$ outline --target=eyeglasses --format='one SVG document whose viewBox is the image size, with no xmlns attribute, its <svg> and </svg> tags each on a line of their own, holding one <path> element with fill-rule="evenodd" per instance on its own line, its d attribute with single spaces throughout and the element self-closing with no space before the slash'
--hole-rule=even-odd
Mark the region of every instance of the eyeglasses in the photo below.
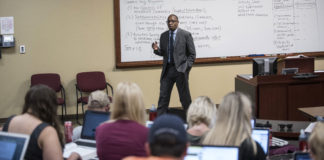
<svg viewBox="0 0 324 160">
<path fill-rule="evenodd" d="M 171 22 L 172 23 L 178 22 L 178 20 L 169 20 L 165 22 L 167 23 L 167 24 Z"/>
</svg>

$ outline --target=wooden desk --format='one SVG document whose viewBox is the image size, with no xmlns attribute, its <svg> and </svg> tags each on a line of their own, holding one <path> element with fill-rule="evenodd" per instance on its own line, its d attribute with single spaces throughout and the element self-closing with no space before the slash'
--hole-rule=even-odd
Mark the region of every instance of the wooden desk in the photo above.
<svg viewBox="0 0 324 160">
<path fill-rule="evenodd" d="M 305 107 L 324 106 L 324 73 L 313 73 L 319 76 L 318 77 L 301 79 L 294 78 L 293 75 L 278 75 L 262 76 L 250 77 L 246 75 L 238 75 L 235 79 L 235 91 L 239 91 L 249 95 L 252 101 L 253 113 L 258 119 L 281 120 L 304 121 L 310 121 L 302 113 L 298 111 L 298 108 Z"/>
<path fill-rule="evenodd" d="M 298 108 L 299 112 L 300 111 L 308 117 L 313 118 L 311 119 L 315 120 L 317 115 L 318 116 L 324 117 L 324 106 L 319 106 L 321 107 L 312 107 Z"/>
<path fill-rule="evenodd" d="M 294 140 L 298 140 L 299 134 L 301 133 L 297 132 L 280 132 L 276 131 L 278 132 L 272 132 L 272 136 L 277 137 L 284 139 Z"/>
</svg>

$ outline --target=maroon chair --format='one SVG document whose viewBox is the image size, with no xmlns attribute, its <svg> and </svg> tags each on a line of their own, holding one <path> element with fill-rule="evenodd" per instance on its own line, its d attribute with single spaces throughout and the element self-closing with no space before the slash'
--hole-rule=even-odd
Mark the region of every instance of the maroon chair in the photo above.
<svg viewBox="0 0 324 160">
<path fill-rule="evenodd" d="M 31 87 L 38 84 L 43 84 L 48 86 L 51 88 L 56 92 L 60 92 L 61 96 L 57 98 L 57 103 L 62 106 L 62 122 L 64 118 L 63 107 L 65 111 L 65 115 L 67 114 L 66 109 L 65 92 L 65 91 L 62 85 L 61 84 L 60 78 L 59 74 L 53 73 L 43 73 L 41 74 L 35 74 L 31 76 Z"/>
<path fill-rule="evenodd" d="M 95 71 L 91 72 L 82 72 L 77 74 L 76 77 L 76 82 L 77 80 L 76 87 L 77 106 L 76 107 L 77 121 L 79 124 L 78 117 L 78 104 L 81 103 L 82 107 L 82 114 L 84 114 L 84 104 L 87 104 L 88 102 L 88 94 L 94 91 L 99 90 L 103 90 L 105 89 L 108 96 L 108 87 L 106 86 L 109 86 L 111 90 L 111 95 L 113 95 L 113 86 L 106 82 L 105 76 L 103 72 Z M 80 92 L 80 97 L 79 95 Z"/>
</svg>

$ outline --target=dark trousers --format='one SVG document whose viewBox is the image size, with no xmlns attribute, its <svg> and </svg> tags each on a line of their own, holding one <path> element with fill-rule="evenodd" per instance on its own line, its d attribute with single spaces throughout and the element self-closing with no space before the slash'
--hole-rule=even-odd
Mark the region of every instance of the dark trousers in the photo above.
<svg viewBox="0 0 324 160">
<path fill-rule="evenodd" d="M 158 116 L 163 114 L 167 112 L 168 110 L 170 99 L 171 94 L 174 84 L 175 82 L 176 84 L 181 103 L 185 113 L 191 103 L 191 99 L 188 80 L 189 76 L 189 71 L 182 73 L 177 71 L 174 65 L 172 65 L 168 64 L 166 71 L 161 79 L 160 84 L 160 96 L 159 98 L 157 112 Z"/>
</svg>

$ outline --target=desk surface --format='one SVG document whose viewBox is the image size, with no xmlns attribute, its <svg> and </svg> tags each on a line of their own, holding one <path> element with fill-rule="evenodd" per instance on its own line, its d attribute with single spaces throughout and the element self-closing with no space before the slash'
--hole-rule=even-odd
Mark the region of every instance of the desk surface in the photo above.
<svg viewBox="0 0 324 160">
<path fill-rule="evenodd" d="M 307 115 L 308 116 L 309 116 L 315 119 L 317 115 L 318 116 L 324 117 L 324 106 L 320 106 L 318 107 L 312 107 L 298 108 L 298 110 Z"/>
</svg>

